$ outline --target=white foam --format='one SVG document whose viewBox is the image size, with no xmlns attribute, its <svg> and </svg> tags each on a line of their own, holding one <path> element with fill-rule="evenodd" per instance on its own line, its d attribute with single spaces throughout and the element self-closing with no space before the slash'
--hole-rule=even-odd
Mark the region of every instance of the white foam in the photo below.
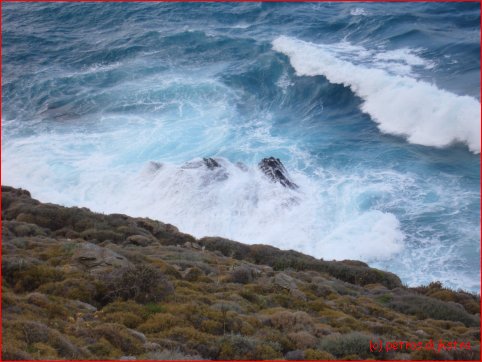
<svg viewBox="0 0 482 362">
<path fill-rule="evenodd" d="M 159 168 L 145 162 L 142 168 L 139 163 L 130 164 L 126 158 L 120 164 L 117 158 L 138 154 L 143 145 L 135 140 L 146 136 L 142 128 L 125 132 L 83 133 L 42 134 L 7 142 L 3 145 L 2 160 L 3 183 L 26 188 L 39 200 L 74 206 L 86 206 L 97 212 L 112 213 L 124 213 L 134 216 L 146 216 L 176 225 L 183 231 L 198 236 L 221 236 L 247 243 L 266 243 L 285 249 L 294 249 L 317 257 L 362 259 L 368 261 L 389 258 L 399 251 L 404 239 L 394 215 L 371 210 L 365 211 L 357 209 L 357 197 L 368 189 L 362 181 L 348 180 L 337 175 L 322 181 L 316 177 L 310 178 L 287 165 L 293 179 L 300 186 L 299 190 L 291 190 L 269 181 L 260 171 L 255 163 L 243 168 L 225 159 L 220 159 L 225 171 L 217 173 L 204 167 L 183 168 L 184 162 L 166 162 Z M 381 251 L 375 255 L 362 252 L 366 241 L 371 248 Z"/>
<path fill-rule="evenodd" d="M 350 10 L 350 15 L 355 16 L 366 16 L 368 15 L 365 9 L 357 7 Z"/>
<path fill-rule="evenodd" d="M 410 66 L 421 66 L 427 69 L 431 69 L 435 67 L 435 63 L 421 57 L 416 53 L 421 50 L 406 48 L 402 48 L 393 50 L 377 53 L 374 54 L 374 58 L 379 60 L 388 61 L 399 61 L 401 60 L 405 63 Z"/>
<path fill-rule="evenodd" d="M 344 224 L 340 225 L 330 233 L 320 242 L 321 252 L 325 259 L 335 259 L 340 260 L 344 259 L 363 260 L 384 260 L 400 252 L 403 248 L 403 241 L 405 236 L 400 229 L 400 224 L 397 218 L 392 214 L 374 210 L 362 214 Z M 341 245 L 345 246 L 342 248 L 338 247 Z"/>
<path fill-rule="evenodd" d="M 356 95 L 363 99 L 362 111 L 370 115 L 382 132 L 405 137 L 411 143 L 437 147 L 445 147 L 457 142 L 464 142 L 473 153 L 480 153 L 480 102 L 469 96 L 460 96 L 439 88 L 435 85 L 424 82 L 411 77 L 391 74 L 385 70 L 360 64 L 358 65 L 337 57 L 336 53 L 324 46 L 283 36 L 273 40 L 273 49 L 287 55 L 297 74 L 307 76 L 324 75 L 331 83 L 342 84 L 351 88 Z M 403 51 L 401 55 L 393 52 L 380 56 L 390 59 L 401 56 L 407 57 L 407 52 Z M 417 58 L 408 58 L 407 63 L 418 63 Z"/>
</svg>

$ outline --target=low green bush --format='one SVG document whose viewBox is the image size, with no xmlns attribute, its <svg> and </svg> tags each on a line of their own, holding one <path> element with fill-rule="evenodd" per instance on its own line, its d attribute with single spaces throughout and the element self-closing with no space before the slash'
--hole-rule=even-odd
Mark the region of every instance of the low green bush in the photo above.
<svg viewBox="0 0 482 362">
<path fill-rule="evenodd" d="M 478 318 L 468 313 L 462 306 L 452 302 L 443 302 L 437 299 L 427 297 L 419 295 L 409 295 L 396 296 L 389 304 L 390 307 L 402 313 L 414 315 L 421 319 L 431 318 L 441 320 L 459 321 L 463 323 L 467 326 L 478 326 L 479 322 Z"/>
</svg>

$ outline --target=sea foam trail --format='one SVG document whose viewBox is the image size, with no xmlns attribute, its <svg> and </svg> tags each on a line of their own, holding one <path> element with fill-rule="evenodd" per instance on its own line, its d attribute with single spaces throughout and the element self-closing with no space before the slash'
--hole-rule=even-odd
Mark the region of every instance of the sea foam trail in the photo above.
<svg viewBox="0 0 482 362">
<path fill-rule="evenodd" d="M 461 142 L 466 144 L 473 153 L 480 153 L 480 117 L 480 102 L 471 96 L 460 96 L 441 89 L 434 85 L 406 76 L 391 74 L 385 70 L 363 65 L 357 65 L 339 58 L 325 46 L 299 40 L 291 37 L 282 36 L 273 40 L 273 49 L 288 56 L 293 67 L 298 75 L 310 76 L 323 75 L 332 83 L 341 84 L 350 87 L 353 92 L 363 100 L 362 111 L 370 115 L 377 124 L 381 132 L 405 137 L 411 143 L 437 147 L 444 147 L 456 142 Z"/>
</svg>

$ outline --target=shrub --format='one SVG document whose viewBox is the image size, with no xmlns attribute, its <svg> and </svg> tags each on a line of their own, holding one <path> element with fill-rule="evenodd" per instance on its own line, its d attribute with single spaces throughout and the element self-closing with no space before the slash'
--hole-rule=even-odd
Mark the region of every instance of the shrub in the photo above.
<svg viewBox="0 0 482 362">
<path fill-rule="evenodd" d="M 99 339 L 103 337 L 111 344 L 115 347 L 121 350 L 125 353 L 130 354 L 138 354 L 142 352 L 142 345 L 141 341 L 127 330 L 124 326 L 117 324 L 110 323 L 106 323 L 98 326 L 94 328 L 94 332 Z"/>
<path fill-rule="evenodd" d="M 32 356 L 36 358 L 37 359 L 58 359 L 57 351 L 52 347 L 44 343 L 35 343 L 30 346 L 28 350 Z"/>
<path fill-rule="evenodd" d="M 308 360 L 333 360 L 335 359 L 333 355 L 325 351 L 323 351 L 312 349 L 308 349 L 304 351 L 305 358 L 303 359 Z"/>
<path fill-rule="evenodd" d="M 126 300 L 132 299 L 140 303 L 157 302 L 162 300 L 174 292 L 174 288 L 167 278 L 157 269 L 148 265 L 136 265 L 138 266 L 122 268 L 114 271 L 106 277 L 105 283 L 107 292 L 103 299 L 108 300 L 113 300 L 117 298 Z"/>
<path fill-rule="evenodd" d="M 61 271 L 55 268 L 43 265 L 34 265 L 24 270 L 20 270 L 12 273 L 12 278 L 15 284 L 14 288 L 16 292 L 27 292 L 36 290 L 40 286 L 47 283 L 54 282 L 62 281 L 64 278 L 64 273 Z"/>
<path fill-rule="evenodd" d="M 235 283 L 247 284 L 252 282 L 255 278 L 256 277 L 255 272 L 253 269 L 246 266 L 240 266 L 236 268 L 235 268 L 233 272 L 230 275 L 230 281 L 234 282 Z"/>
<path fill-rule="evenodd" d="M 295 348 L 304 350 L 308 348 L 315 347 L 318 341 L 317 338 L 316 338 L 309 333 L 305 331 L 300 331 L 298 332 L 288 333 L 288 338 L 294 343 L 295 347 Z"/>
<path fill-rule="evenodd" d="M 140 325 L 138 328 L 141 332 L 148 333 L 155 333 L 169 329 L 176 326 L 182 326 L 185 322 L 183 324 L 183 320 L 168 313 L 157 313 L 148 318 L 147 321 Z"/>
<path fill-rule="evenodd" d="M 203 321 L 202 321 L 200 326 L 200 330 L 207 333 L 215 335 L 223 334 L 225 331 L 225 325 L 221 322 L 213 320 L 205 320 Z"/>
<path fill-rule="evenodd" d="M 215 251 L 219 251 L 226 256 L 231 257 L 242 260 L 248 256 L 250 252 L 250 247 L 247 245 L 241 243 L 226 239 L 217 237 L 206 237 L 199 240 L 199 244 L 204 246 L 208 250 Z"/>
<path fill-rule="evenodd" d="M 88 280 L 79 278 L 69 278 L 59 282 L 50 282 L 43 285 L 38 288 L 39 291 L 48 294 L 59 296 L 70 299 L 79 300 L 88 303 L 92 304 L 95 299 L 96 289 L 95 285 Z"/>
<path fill-rule="evenodd" d="M 8 228 L 15 236 L 20 237 L 37 236 L 41 235 L 45 236 L 46 232 L 41 228 L 34 224 L 30 224 L 21 222 L 12 221 L 7 224 Z"/>
<path fill-rule="evenodd" d="M 177 361 L 182 360 L 202 360 L 202 358 L 198 355 L 191 355 L 183 353 L 182 352 L 178 350 L 172 351 L 166 350 L 164 350 L 160 352 L 151 352 L 147 354 L 142 359 L 151 360 L 164 361 L 169 360 L 173 360 Z"/>
<path fill-rule="evenodd" d="M 260 341 L 254 338 L 238 335 L 232 335 L 221 338 L 220 342 L 219 359 L 239 359 L 262 360 L 276 359 L 281 357 L 281 353 L 279 351 L 279 346 L 269 341 Z"/>
<path fill-rule="evenodd" d="M 96 356 L 104 358 L 113 358 L 118 357 L 122 355 L 121 351 L 110 344 L 108 340 L 103 337 L 99 338 L 94 344 L 92 344 L 87 347 L 90 352 Z"/>
<path fill-rule="evenodd" d="M 92 241 L 92 240 L 96 240 L 100 242 L 108 240 L 110 240 L 114 242 L 119 242 L 123 240 L 123 235 L 112 231 L 110 230 L 100 230 L 96 228 L 92 228 L 86 230 L 81 233 L 81 237 L 85 240 Z"/>
<path fill-rule="evenodd" d="M 351 355 L 356 355 L 365 358 L 373 357 L 373 355 L 370 351 L 369 347 L 370 340 L 374 339 L 367 335 L 357 332 L 353 332 L 343 335 L 330 335 L 323 339 L 320 346 L 324 350 L 330 353 L 338 358 Z"/>
<path fill-rule="evenodd" d="M 276 329 L 266 327 L 258 330 L 258 331 L 255 335 L 256 339 L 263 342 L 267 342 L 277 347 L 276 350 L 285 353 L 294 349 L 295 348 L 293 343 L 286 335 L 286 334 Z"/>
<path fill-rule="evenodd" d="M 276 350 L 273 346 L 269 344 L 260 343 L 258 344 L 257 344 L 253 353 L 253 357 L 250 357 L 254 360 L 271 360 L 278 359 L 281 357 L 281 353 Z"/>
<path fill-rule="evenodd" d="M 421 294 L 444 301 L 450 301 L 455 302 L 460 304 L 464 307 L 466 311 L 472 314 L 480 313 L 480 296 L 461 290 L 455 291 L 448 288 L 444 288 L 440 282 L 432 282 L 427 286 L 423 286 L 412 289 Z"/>
<path fill-rule="evenodd" d="M 259 308 L 264 308 L 267 306 L 267 302 L 266 297 L 263 296 L 251 290 L 248 290 L 243 288 L 238 294 L 243 298 L 245 299 Z"/>
<path fill-rule="evenodd" d="M 27 344 L 41 343 L 53 347 L 59 355 L 65 358 L 78 359 L 86 356 L 79 348 L 78 348 L 71 343 L 68 338 L 62 335 L 56 330 L 50 328 L 39 322 L 26 321 L 28 322 L 18 322 L 16 327 L 23 331 L 24 339 Z"/>
<path fill-rule="evenodd" d="M 213 359 L 217 358 L 219 349 L 213 336 L 202 332 L 197 330 L 192 327 L 178 327 L 176 326 L 168 331 L 163 333 L 163 335 L 175 341 L 185 344 L 188 348 L 196 350 L 203 358 Z"/>
<path fill-rule="evenodd" d="M 121 312 L 129 312 L 133 313 L 138 316 L 143 316 L 146 314 L 145 309 L 146 306 L 138 304 L 134 301 L 130 300 L 125 301 L 117 300 L 105 306 L 101 311 L 106 314 L 110 313 Z"/>
<path fill-rule="evenodd" d="M 433 350 L 427 350 L 423 349 L 421 350 L 415 351 L 410 354 L 411 359 L 414 360 L 427 360 L 431 361 L 438 360 L 447 360 L 448 356 L 446 355 Z"/>
<path fill-rule="evenodd" d="M 149 303 L 145 304 L 145 314 L 148 316 L 158 313 L 162 313 L 165 312 L 165 308 L 161 305 L 156 303 Z"/>
<path fill-rule="evenodd" d="M 108 314 L 104 316 L 103 320 L 107 322 L 116 323 L 122 324 L 123 325 L 129 328 L 135 328 L 140 324 L 144 321 L 143 320 L 140 316 L 135 314 L 131 312 L 114 312 Z"/>
<path fill-rule="evenodd" d="M 479 320 L 474 316 L 465 311 L 465 309 L 461 306 L 452 302 L 442 302 L 440 300 L 418 295 L 403 295 L 393 299 L 389 306 L 394 309 L 405 314 L 411 314 L 423 319 L 429 318 L 443 320 L 459 321 L 463 323 L 467 326 L 479 326 Z"/>
<path fill-rule="evenodd" d="M 205 275 L 204 272 L 200 269 L 196 267 L 192 267 L 194 268 L 189 268 L 184 277 L 184 279 L 191 282 L 200 281 L 202 277 L 206 276 Z"/>
<path fill-rule="evenodd" d="M 313 322 L 311 318 L 307 313 L 300 311 L 293 312 L 287 311 L 282 311 L 274 313 L 270 317 L 270 321 L 273 327 L 279 329 L 283 331 L 311 331 L 313 328 Z"/>
</svg>

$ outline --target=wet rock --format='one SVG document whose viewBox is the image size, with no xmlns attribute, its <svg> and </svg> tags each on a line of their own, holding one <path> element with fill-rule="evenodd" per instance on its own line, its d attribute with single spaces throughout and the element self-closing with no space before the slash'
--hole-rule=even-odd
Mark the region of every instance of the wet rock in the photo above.
<svg viewBox="0 0 482 362">
<path fill-rule="evenodd" d="M 184 170 L 197 169 L 201 169 L 203 168 L 208 170 L 208 172 L 204 172 L 199 176 L 202 181 L 202 186 L 206 186 L 214 182 L 220 182 L 225 180 L 230 176 L 226 168 L 223 164 L 223 159 L 205 158 L 201 159 L 203 160 L 198 160 L 189 162 L 184 165 L 180 168 Z"/>
<path fill-rule="evenodd" d="M 236 161 L 235 166 L 244 172 L 248 171 L 248 167 L 243 163 L 241 162 L 237 162 Z"/>
<path fill-rule="evenodd" d="M 163 166 L 163 164 L 159 162 L 151 161 L 150 161 L 147 167 L 147 171 L 150 173 L 157 173 Z"/>
<path fill-rule="evenodd" d="M 268 158 L 264 158 L 258 165 L 261 170 L 272 182 L 279 183 L 283 186 L 292 189 L 297 189 L 298 185 L 293 182 L 289 179 L 288 173 L 281 161 L 278 158 L 270 157 Z"/>
<path fill-rule="evenodd" d="M 203 161 L 206 166 L 209 170 L 212 170 L 216 168 L 221 167 L 220 165 L 215 159 L 211 158 L 203 158 Z"/>
<path fill-rule="evenodd" d="M 184 169 L 193 169 L 200 168 L 206 166 L 209 170 L 213 170 L 217 168 L 221 168 L 220 161 L 213 158 L 204 158 L 201 160 L 197 160 L 188 162 L 184 164 L 181 168 Z"/>
</svg>

